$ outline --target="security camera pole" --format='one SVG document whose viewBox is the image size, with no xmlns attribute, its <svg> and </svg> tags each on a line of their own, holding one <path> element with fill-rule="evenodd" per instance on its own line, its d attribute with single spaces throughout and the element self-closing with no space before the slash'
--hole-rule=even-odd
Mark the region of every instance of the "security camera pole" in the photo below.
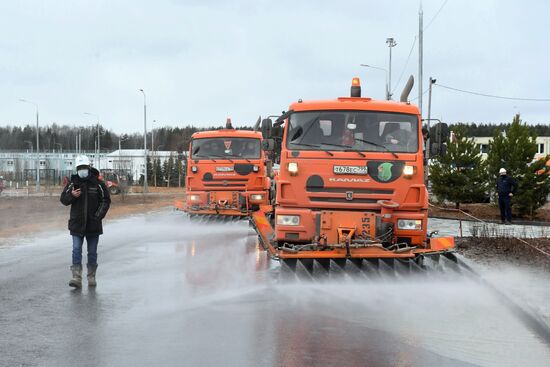
<svg viewBox="0 0 550 367">
<path fill-rule="evenodd" d="M 147 138 L 147 125 L 146 104 L 146 95 L 143 89 L 138 90 L 143 94 L 144 100 L 144 164 L 145 168 L 143 192 L 146 193 L 148 192 L 147 173 L 147 144 L 146 146 Z"/>
<path fill-rule="evenodd" d="M 24 99 L 23 99 L 18 100 L 25 103 L 33 104 L 36 108 L 36 192 L 38 193 L 40 189 L 40 169 L 39 148 L 39 111 L 38 104 L 35 103 Z"/>
</svg>

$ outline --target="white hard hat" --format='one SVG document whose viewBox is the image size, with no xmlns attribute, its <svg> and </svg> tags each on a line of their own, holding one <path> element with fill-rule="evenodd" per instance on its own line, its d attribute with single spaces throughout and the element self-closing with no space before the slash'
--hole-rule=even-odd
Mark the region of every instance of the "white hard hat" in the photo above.
<svg viewBox="0 0 550 367">
<path fill-rule="evenodd" d="M 83 166 L 90 166 L 90 162 L 89 158 L 85 155 L 80 155 L 76 157 L 75 164 L 76 167 Z"/>
<path fill-rule="evenodd" d="M 502 168 L 500 168 L 499 173 L 501 175 L 506 175 L 507 173 L 506 169 Z"/>
</svg>

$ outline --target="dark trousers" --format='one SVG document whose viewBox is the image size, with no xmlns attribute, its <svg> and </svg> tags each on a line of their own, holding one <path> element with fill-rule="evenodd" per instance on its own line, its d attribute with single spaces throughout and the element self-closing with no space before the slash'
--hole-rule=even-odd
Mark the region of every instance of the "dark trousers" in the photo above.
<svg viewBox="0 0 550 367">
<path fill-rule="evenodd" d="M 501 218 L 502 221 L 508 221 L 510 222 L 512 218 L 511 205 L 511 200 L 510 196 L 499 196 L 498 201 L 500 210 Z"/>
</svg>

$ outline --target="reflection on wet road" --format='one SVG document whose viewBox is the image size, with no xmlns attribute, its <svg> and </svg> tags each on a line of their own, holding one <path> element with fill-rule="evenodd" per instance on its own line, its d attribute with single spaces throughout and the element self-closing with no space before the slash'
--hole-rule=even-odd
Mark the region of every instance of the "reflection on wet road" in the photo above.
<svg viewBox="0 0 550 367">
<path fill-rule="evenodd" d="M 246 222 L 230 224 L 192 224 L 180 213 L 166 211 L 108 223 L 101 239 L 97 290 L 71 291 L 66 285 L 69 276 L 70 238 L 65 232 L 31 240 L 0 251 L 0 365 L 105 366 L 168 366 L 172 365 L 275 366 L 331 365 L 338 366 L 542 366 L 550 360 L 549 348 L 482 287 L 466 279 L 436 279 L 441 275 L 408 281 L 341 280 L 324 283 L 285 283 L 279 280 L 279 264 L 267 259 Z"/>
</svg>

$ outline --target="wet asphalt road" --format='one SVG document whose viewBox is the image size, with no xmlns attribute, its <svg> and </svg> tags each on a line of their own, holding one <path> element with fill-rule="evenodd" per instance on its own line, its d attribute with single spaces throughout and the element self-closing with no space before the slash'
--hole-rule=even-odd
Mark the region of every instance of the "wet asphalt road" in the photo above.
<svg viewBox="0 0 550 367">
<path fill-rule="evenodd" d="M 99 243 L 98 289 L 71 290 L 67 285 L 71 252 L 68 232 L 51 232 L 42 237 L 21 239 L 11 246 L 0 247 L 0 366 L 309 366 L 541 366 L 550 365 L 550 349 L 482 287 L 467 279 L 428 279 L 405 281 L 376 281 L 344 279 L 327 283 L 288 283 L 280 281 L 278 264 L 269 261 L 257 245 L 256 238 L 245 222 L 230 224 L 191 224 L 180 212 L 164 211 L 108 222 Z"/>
</svg>

